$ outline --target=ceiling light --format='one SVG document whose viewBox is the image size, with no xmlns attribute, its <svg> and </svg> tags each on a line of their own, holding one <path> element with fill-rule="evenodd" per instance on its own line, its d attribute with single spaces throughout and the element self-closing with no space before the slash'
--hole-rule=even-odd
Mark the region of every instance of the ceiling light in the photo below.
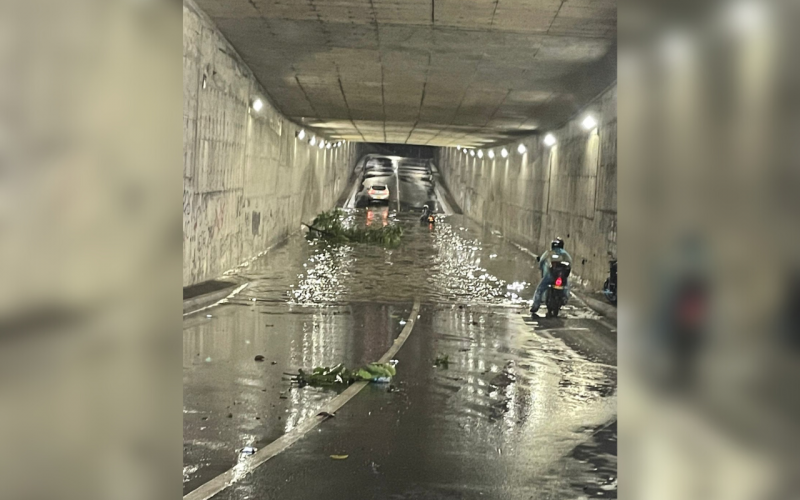
<svg viewBox="0 0 800 500">
<path fill-rule="evenodd" d="M 297 134 L 297 138 L 301 140 L 302 140 L 305 138 L 306 134 L 304 130 L 302 128 Z"/>
<path fill-rule="evenodd" d="M 459 145 L 456 146 L 457 151 L 460 151 L 461 150 L 461 146 Z"/>
<path fill-rule="evenodd" d="M 470 156 L 474 157 L 475 156 L 475 152 L 474 150 L 470 150 L 469 152 Z"/>
<path fill-rule="evenodd" d="M 503 148 L 502 148 L 501 152 L 501 156 L 504 158 L 506 158 L 508 156 L 508 152 L 507 149 Z"/>
<path fill-rule="evenodd" d="M 494 151 L 493 150 L 489 150 L 488 152 L 488 156 L 490 159 L 494 159 L 495 155 Z"/>
<path fill-rule="evenodd" d="M 556 139 L 554 135 L 552 134 L 547 134 L 544 139 L 544 144 L 547 146 L 552 146 L 556 143 Z"/>
<path fill-rule="evenodd" d="M 484 155 L 482 150 L 479 150 L 477 154 L 477 155 L 479 158 L 483 158 Z"/>
<path fill-rule="evenodd" d="M 261 110 L 263 106 L 263 102 L 258 98 L 257 98 L 253 101 L 252 106 L 253 110 L 257 112 Z"/>
<path fill-rule="evenodd" d="M 597 121 L 590 115 L 583 120 L 582 125 L 586 130 L 590 130 L 595 128 L 597 125 Z"/>
<path fill-rule="evenodd" d="M 518 146 L 517 150 L 519 153 L 520 154 L 524 154 L 527 150 L 524 144 L 520 143 Z"/>
<path fill-rule="evenodd" d="M 325 146 L 325 142 L 324 140 L 320 140 L 318 145 L 320 149 L 323 149 Z"/>
<path fill-rule="evenodd" d="M 316 137 L 314 136 L 313 135 L 309 141 L 310 145 L 312 146 L 316 145 Z"/>
<path fill-rule="evenodd" d="M 332 145 L 331 143 L 327 143 L 326 147 L 327 149 L 331 149 Z"/>
</svg>

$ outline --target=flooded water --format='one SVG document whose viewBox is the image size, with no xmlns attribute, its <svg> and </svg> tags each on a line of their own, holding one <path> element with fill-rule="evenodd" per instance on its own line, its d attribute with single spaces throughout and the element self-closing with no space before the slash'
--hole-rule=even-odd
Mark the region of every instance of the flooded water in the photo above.
<svg viewBox="0 0 800 500">
<path fill-rule="evenodd" d="M 388 212 L 388 221 L 404 226 L 403 244 L 397 249 L 389 249 L 373 246 L 340 246 L 332 247 L 320 242 L 310 242 L 311 252 L 296 284 L 290 284 L 286 295 L 292 303 L 307 305 L 329 305 L 354 301 L 412 301 L 416 298 L 423 302 L 450 303 L 456 301 L 485 304 L 520 305 L 532 295 L 531 283 L 537 271 L 531 267 L 530 258 L 525 259 L 508 252 L 503 240 L 494 235 L 495 241 L 487 248 L 469 227 L 471 223 L 463 216 L 439 216 L 439 222 L 431 226 L 419 224 L 419 214 Z M 352 222 L 365 224 L 387 207 L 350 210 Z M 498 277 L 498 273 L 507 276 L 511 281 Z M 253 274 L 245 274 L 249 279 Z"/>
<path fill-rule="evenodd" d="M 532 498 L 528 494 L 550 487 L 552 498 L 616 498 L 616 428 L 608 430 L 616 415 L 616 351 L 607 343 L 597 349 L 597 339 L 607 335 L 592 312 L 572 304 L 563 309 L 563 318 L 532 323 L 527 312 L 539 275 L 532 257 L 496 233 L 479 227 L 462 216 L 440 216 L 435 225 L 420 224 L 417 213 L 375 207 L 347 210 L 352 224 L 401 224 L 404 230 L 403 244 L 394 249 L 363 245 L 332 246 L 296 235 L 236 273 L 235 278 L 249 285 L 228 303 L 187 318 L 184 323 L 184 489 L 186 493 L 245 458 L 236 452 L 244 446 L 262 447 L 314 415 L 337 391 L 292 385 L 286 375 L 300 369 L 344 363 L 352 367 L 379 359 L 399 334 L 415 300 L 422 302 L 421 319 L 398 356 L 397 394 L 378 393 L 356 398 L 336 416 L 340 440 L 362 440 L 395 453 L 373 453 L 370 463 L 384 462 L 384 476 L 364 472 L 363 484 L 349 484 L 357 498 L 473 498 Z M 310 498 L 323 491 L 300 479 L 273 484 L 276 472 L 257 474 L 219 497 L 238 498 L 257 493 L 277 498 Z M 316 438 L 306 438 L 261 468 L 282 467 L 282 461 L 307 463 Z M 369 426 L 361 419 L 348 422 L 349 408 L 371 408 Z M 402 464 L 419 459 L 449 461 L 423 470 L 417 465 Z M 451 362 L 447 370 L 433 369 L 432 360 L 446 354 Z M 320 479 L 320 489 L 336 486 Z M 382 491 L 386 496 L 364 494 L 368 491 Z"/>
</svg>

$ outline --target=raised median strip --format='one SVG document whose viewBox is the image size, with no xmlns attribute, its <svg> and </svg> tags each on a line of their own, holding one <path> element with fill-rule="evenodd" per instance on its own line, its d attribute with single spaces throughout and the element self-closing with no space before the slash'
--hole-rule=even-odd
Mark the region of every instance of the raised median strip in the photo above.
<svg viewBox="0 0 800 500">
<path fill-rule="evenodd" d="M 328 418 L 325 414 L 333 414 L 360 392 L 370 382 L 356 382 L 321 408 L 318 415 L 307 420 L 254 454 L 247 460 L 238 464 L 227 471 L 215 477 L 184 496 L 184 500 L 207 500 L 229 487 L 264 463 L 288 448 L 306 434 Z M 420 307 L 419 301 L 415 300 L 406 324 L 400 334 L 387 351 L 377 362 L 382 363 L 387 363 L 394 357 L 410 335 L 416 322 Z"/>
</svg>

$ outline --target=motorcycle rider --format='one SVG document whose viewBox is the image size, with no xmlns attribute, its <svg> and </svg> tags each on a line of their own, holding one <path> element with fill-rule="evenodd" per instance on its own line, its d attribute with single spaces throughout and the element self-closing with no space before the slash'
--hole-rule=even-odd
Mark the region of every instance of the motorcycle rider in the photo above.
<svg viewBox="0 0 800 500">
<path fill-rule="evenodd" d="M 532 306 L 530 310 L 532 316 L 538 316 L 537 311 L 541 305 L 542 297 L 549 285 L 553 284 L 553 278 L 550 272 L 551 265 L 551 261 L 553 254 L 559 255 L 561 261 L 571 264 L 572 260 L 570 255 L 564 248 L 564 240 L 560 237 L 556 237 L 551 243 L 551 251 L 545 253 L 537 257 L 542 275 L 542 279 L 539 284 L 535 292 Z"/>
<path fill-rule="evenodd" d="M 421 222 L 427 222 L 428 217 L 431 213 L 429 206 L 427 204 L 423 206 L 423 211 L 421 216 L 420 219 Z"/>
</svg>

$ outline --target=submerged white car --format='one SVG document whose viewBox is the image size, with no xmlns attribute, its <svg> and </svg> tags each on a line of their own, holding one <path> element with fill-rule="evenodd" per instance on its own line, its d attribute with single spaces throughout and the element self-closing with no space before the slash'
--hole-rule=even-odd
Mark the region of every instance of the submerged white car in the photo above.
<svg viewBox="0 0 800 500">
<path fill-rule="evenodd" d="M 370 201 L 389 201 L 389 188 L 385 185 L 380 184 L 376 184 L 369 187 L 367 191 L 368 196 Z"/>
</svg>

